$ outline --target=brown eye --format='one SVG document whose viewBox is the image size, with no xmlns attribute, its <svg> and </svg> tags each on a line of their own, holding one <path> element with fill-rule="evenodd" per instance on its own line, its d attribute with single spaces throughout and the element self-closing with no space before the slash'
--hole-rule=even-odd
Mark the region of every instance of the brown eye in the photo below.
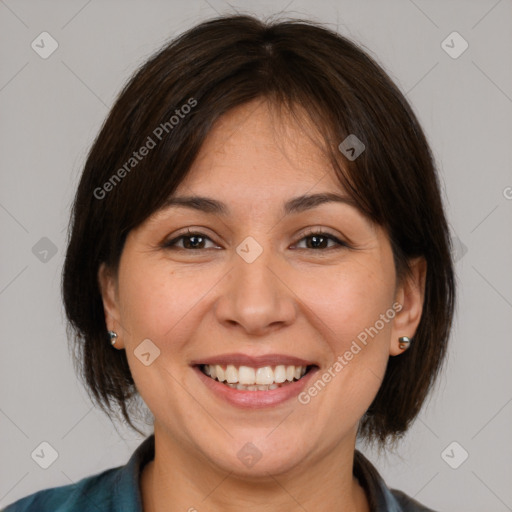
<svg viewBox="0 0 512 512">
<path fill-rule="evenodd" d="M 306 247 L 302 248 L 308 250 L 329 249 L 336 249 L 344 247 L 348 247 L 348 245 L 340 240 L 334 236 L 328 233 L 321 231 L 311 231 L 306 234 L 299 242 L 299 243 L 305 240 L 310 240 L 310 242 L 306 242 Z M 330 247 L 326 244 L 330 241 L 334 242 L 335 245 Z"/>
<path fill-rule="evenodd" d="M 185 250 L 196 250 L 207 249 L 209 248 L 204 246 L 206 241 L 211 241 L 211 239 L 202 233 L 198 232 L 192 232 L 188 231 L 187 233 L 179 236 L 167 242 L 165 242 L 163 246 L 166 248 L 175 248 Z M 183 240 L 182 246 L 176 245 Z"/>
<path fill-rule="evenodd" d="M 306 246 L 299 249 L 312 250 L 337 249 L 348 247 L 348 244 L 340 240 L 335 236 L 323 231 L 313 231 L 306 233 L 299 242 L 306 240 Z M 163 247 L 171 249 L 190 250 L 197 250 L 208 249 L 212 247 L 205 247 L 206 241 L 214 242 L 207 236 L 200 232 L 187 231 L 186 233 L 164 243 Z M 335 243 L 329 246 L 329 242 Z M 177 245 L 182 242 L 182 245 Z"/>
</svg>

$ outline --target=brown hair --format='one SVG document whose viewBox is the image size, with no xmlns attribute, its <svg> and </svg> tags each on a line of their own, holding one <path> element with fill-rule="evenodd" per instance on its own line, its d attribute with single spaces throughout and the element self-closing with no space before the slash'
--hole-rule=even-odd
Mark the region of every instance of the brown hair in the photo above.
<svg viewBox="0 0 512 512">
<path fill-rule="evenodd" d="M 449 233 L 433 159 L 426 138 L 410 105 L 381 67 L 353 42 L 318 24 L 301 20 L 263 22 L 247 15 L 211 19 L 189 29 L 150 58 L 122 89 L 88 155 L 74 201 L 62 283 L 64 306 L 75 343 L 77 366 L 91 397 L 110 416 L 118 406 L 128 424 L 137 430 L 131 421 L 128 406 L 137 393 L 124 351 L 112 350 L 108 338 L 97 274 L 101 262 L 116 272 L 127 234 L 160 208 L 182 181 L 215 121 L 231 109 L 259 97 L 290 112 L 305 112 L 323 138 L 323 146 L 341 182 L 363 213 L 386 229 L 392 245 L 398 277 L 407 274 L 409 258 L 425 257 L 427 269 L 423 314 L 410 350 L 398 357 L 390 357 L 382 386 L 359 425 L 359 437 L 385 445 L 385 440 L 398 438 L 416 417 L 442 366 L 453 315 L 455 292 Z M 338 151 L 338 144 L 353 133 L 367 146 L 364 152 L 353 161 Z M 143 147 L 149 148 L 140 159 L 133 154 Z"/>
</svg>

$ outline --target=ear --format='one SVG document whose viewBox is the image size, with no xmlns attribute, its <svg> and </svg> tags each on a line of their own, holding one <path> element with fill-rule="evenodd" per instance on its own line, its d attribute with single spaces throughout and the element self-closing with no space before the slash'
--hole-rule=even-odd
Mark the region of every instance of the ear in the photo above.
<svg viewBox="0 0 512 512">
<path fill-rule="evenodd" d="M 120 312 L 118 303 L 117 284 L 116 278 L 112 275 L 112 271 L 107 267 L 105 263 L 102 263 L 99 268 L 98 273 L 98 280 L 103 303 L 105 318 L 105 322 L 108 330 L 111 330 L 119 334 L 114 348 L 124 348 L 120 316 Z"/>
<path fill-rule="evenodd" d="M 390 349 L 390 355 L 395 356 L 403 353 L 403 350 L 399 348 L 399 337 L 406 336 L 410 338 L 414 337 L 422 316 L 424 299 L 427 266 L 425 258 L 421 257 L 413 260 L 409 262 L 410 269 L 410 273 L 404 277 L 403 282 L 398 285 L 395 297 L 395 304 L 398 303 L 401 307 L 393 319 L 393 324 L 391 332 Z"/>
</svg>

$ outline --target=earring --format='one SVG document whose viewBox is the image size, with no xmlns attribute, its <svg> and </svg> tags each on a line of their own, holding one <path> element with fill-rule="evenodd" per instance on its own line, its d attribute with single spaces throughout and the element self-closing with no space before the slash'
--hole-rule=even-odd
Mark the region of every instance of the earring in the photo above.
<svg viewBox="0 0 512 512">
<path fill-rule="evenodd" d="M 412 340 L 408 337 L 406 336 L 402 336 L 404 337 L 399 337 L 399 348 L 402 350 L 407 350 L 410 346 Z"/>
<path fill-rule="evenodd" d="M 108 331 L 109 337 L 110 335 L 110 340 L 112 345 L 115 345 L 117 337 L 118 337 L 117 333 L 113 331 Z"/>
</svg>

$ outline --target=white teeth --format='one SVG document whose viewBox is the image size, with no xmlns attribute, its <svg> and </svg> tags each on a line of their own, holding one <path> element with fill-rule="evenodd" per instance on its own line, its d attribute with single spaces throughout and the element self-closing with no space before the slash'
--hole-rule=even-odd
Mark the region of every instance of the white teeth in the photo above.
<svg viewBox="0 0 512 512">
<path fill-rule="evenodd" d="M 248 386 L 240 384 L 228 383 L 224 383 L 231 388 L 240 390 L 251 391 L 258 391 L 256 390 L 264 391 L 276 389 L 279 387 L 278 384 L 264 385 L 250 385 Z"/>
<path fill-rule="evenodd" d="M 304 376 L 307 370 L 307 366 L 282 365 L 278 365 L 274 367 L 268 366 L 256 368 L 245 366 L 236 367 L 235 365 L 228 365 L 224 367 L 220 365 L 204 365 L 203 368 L 204 373 L 212 378 L 224 383 L 233 388 L 248 390 L 264 390 L 275 389 L 280 384 L 297 380 Z"/>
<path fill-rule="evenodd" d="M 244 366 L 240 366 L 238 373 L 238 383 L 246 385 L 251 385 L 256 383 L 256 374 L 255 369 L 250 367 Z"/>
<path fill-rule="evenodd" d="M 226 380 L 225 376 L 225 372 L 223 368 L 219 365 L 215 365 L 215 369 L 216 377 L 220 382 L 222 382 Z M 207 368 L 210 366 L 208 365 L 204 366 Z"/>
<path fill-rule="evenodd" d="M 238 372 L 234 365 L 227 365 L 225 376 L 228 383 L 237 383 L 238 381 Z"/>
<path fill-rule="evenodd" d="M 282 383 L 286 381 L 286 370 L 284 365 L 277 365 L 274 371 L 274 381 L 277 383 Z"/>
<path fill-rule="evenodd" d="M 256 383 L 259 385 L 269 385 L 273 383 L 274 383 L 274 373 L 271 367 L 267 366 L 266 367 L 262 367 L 257 369 L 256 374 Z"/>
</svg>

